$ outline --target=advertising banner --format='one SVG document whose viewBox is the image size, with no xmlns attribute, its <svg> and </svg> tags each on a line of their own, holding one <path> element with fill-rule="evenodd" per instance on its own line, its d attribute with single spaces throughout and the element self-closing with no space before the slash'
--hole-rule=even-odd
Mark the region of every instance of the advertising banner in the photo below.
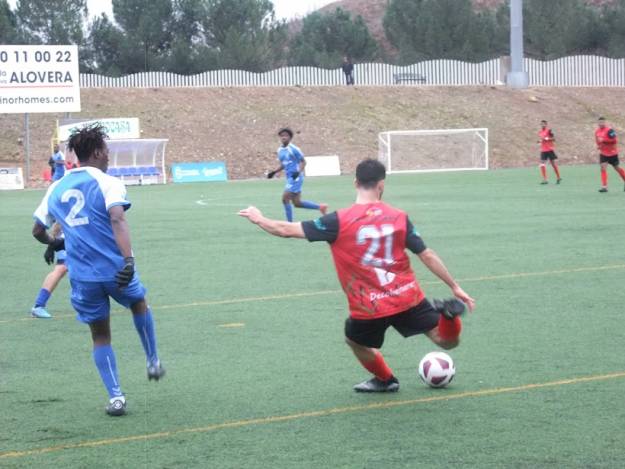
<svg viewBox="0 0 625 469">
<path fill-rule="evenodd" d="M 44 45 L 30 46 L 0 45 L 0 113 L 44 113 L 81 112 L 78 54 L 78 46 L 50 46 Z"/>
<path fill-rule="evenodd" d="M 22 168 L 17 168 L 13 167 L 11 168 L 0 168 L 0 190 L 15 190 L 24 189 L 24 180 L 22 170 Z"/>
<path fill-rule="evenodd" d="M 141 138 L 139 118 L 106 118 L 101 119 L 91 120 L 64 125 L 60 125 L 58 129 L 58 137 L 59 141 L 67 141 L 70 135 L 74 130 L 78 130 L 91 125 L 98 123 L 104 127 L 110 140 L 129 139 L 134 139 Z"/>
<path fill-rule="evenodd" d="M 186 163 L 174 164 L 172 167 L 172 177 L 174 183 L 201 182 L 222 181 L 227 181 L 227 170 L 224 162 L 207 162 L 205 163 Z"/>
<path fill-rule="evenodd" d="M 306 176 L 327 176 L 340 175 L 341 171 L 339 157 L 335 155 L 331 156 L 306 156 L 306 165 L 305 172 Z"/>
</svg>

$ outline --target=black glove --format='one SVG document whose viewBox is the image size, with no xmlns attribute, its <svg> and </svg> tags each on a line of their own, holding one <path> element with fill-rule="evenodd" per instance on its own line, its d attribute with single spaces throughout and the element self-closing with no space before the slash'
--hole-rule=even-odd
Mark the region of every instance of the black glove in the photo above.
<svg viewBox="0 0 625 469">
<path fill-rule="evenodd" d="M 294 180 L 295 180 L 299 177 L 300 173 L 301 172 L 296 171 L 291 174 L 291 178 Z"/>
<path fill-rule="evenodd" d="M 126 257 L 124 260 L 124 266 L 116 275 L 115 279 L 119 288 L 121 289 L 127 287 L 132 280 L 134 276 L 135 272 L 135 264 L 134 257 Z"/>
<path fill-rule="evenodd" d="M 276 173 L 276 171 L 271 171 L 267 174 L 267 178 L 270 179 L 274 177 Z"/>
<path fill-rule="evenodd" d="M 45 262 L 49 265 L 53 264 L 55 259 L 55 251 L 51 245 L 50 246 L 49 244 L 44 253 L 44 258 Z"/>
<path fill-rule="evenodd" d="M 64 238 L 55 238 L 52 243 L 49 244 L 44 253 L 44 259 L 47 264 L 50 265 L 54 263 L 55 255 L 56 251 L 64 250 L 65 248 Z"/>
</svg>

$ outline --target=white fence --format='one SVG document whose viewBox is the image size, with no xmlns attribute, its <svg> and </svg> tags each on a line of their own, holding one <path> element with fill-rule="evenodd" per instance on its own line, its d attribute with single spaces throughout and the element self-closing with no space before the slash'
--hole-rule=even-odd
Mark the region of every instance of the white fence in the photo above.
<svg viewBox="0 0 625 469">
<path fill-rule="evenodd" d="M 81 73 L 80 81 L 83 88 L 100 88 L 104 87 L 119 88 L 204 87 L 270 87 L 293 86 L 336 86 L 345 84 L 345 77 L 340 69 L 331 70 L 311 67 L 287 67 L 263 73 L 256 73 L 237 70 L 221 70 L 186 76 L 163 72 L 140 73 L 117 78 Z M 354 73 L 356 85 L 373 86 L 420 86 L 427 85 L 444 86 L 499 85 L 505 81 L 504 61 L 499 58 L 480 63 L 470 63 L 452 60 L 439 60 L 427 61 L 408 66 L 401 66 L 373 63 L 356 64 Z M 574 56 L 551 61 L 525 60 L 525 66 L 532 86 L 625 86 L 625 59 L 612 59 L 595 56 Z"/>
<path fill-rule="evenodd" d="M 545 62 L 531 59 L 525 59 L 525 67 L 529 74 L 530 86 L 556 86 L 625 87 L 625 59 L 614 59 L 596 56 L 573 56 Z"/>
</svg>

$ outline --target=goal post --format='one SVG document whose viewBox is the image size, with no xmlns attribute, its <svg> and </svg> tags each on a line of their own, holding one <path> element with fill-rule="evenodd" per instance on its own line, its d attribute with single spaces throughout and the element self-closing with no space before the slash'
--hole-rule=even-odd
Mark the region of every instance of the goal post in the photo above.
<svg viewBox="0 0 625 469">
<path fill-rule="evenodd" d="M 398 173 L 448 171 L 475 170 L 487 170 L 489 166 L 488 128 L 475 128 L 473 129 L 455 129 L 386 131 L 378 134 L 379 155 L 378 159 L 385 165 L 389 174 Z"/>
</svg>

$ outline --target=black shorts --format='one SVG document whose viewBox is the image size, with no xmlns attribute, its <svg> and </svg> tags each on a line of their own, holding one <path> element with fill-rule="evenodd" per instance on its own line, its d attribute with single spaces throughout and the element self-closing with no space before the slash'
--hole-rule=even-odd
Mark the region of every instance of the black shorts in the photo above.
<svg viewBox="0 0 625 469">
<path fill-rule="evenodd" d="M 364 320 L 360 319 L 348 318 L 345 324 L 345 337 L 360 345 L 373 348 L 380 348 L 383 343 L 386 330 L 391 326 L 397 330 L 403 337 L 408 337 L 427 332 L 437 327 L 440 315 L 432 306 L 426 298 L 422 302 L 406 311 L 396 314 L 376 319 Z"/>
<path fill-rule="evenodd" d="M 558 158 L 554 151 L 552 150 L 553 151 L 541 152 L 540 157 L 541 161 L 545 161 L 550 160 L 552 161 Z"/>
<path fill-rule="evenodd" d="M 618 155 L 612 156 L 606 156 L 601 154 L 600 157 L 600 163 L 603 164 L 603 163 L 607 163 L 613 166 L 618 166 L 619 164 L 619 159 Z"/>
</svg>

